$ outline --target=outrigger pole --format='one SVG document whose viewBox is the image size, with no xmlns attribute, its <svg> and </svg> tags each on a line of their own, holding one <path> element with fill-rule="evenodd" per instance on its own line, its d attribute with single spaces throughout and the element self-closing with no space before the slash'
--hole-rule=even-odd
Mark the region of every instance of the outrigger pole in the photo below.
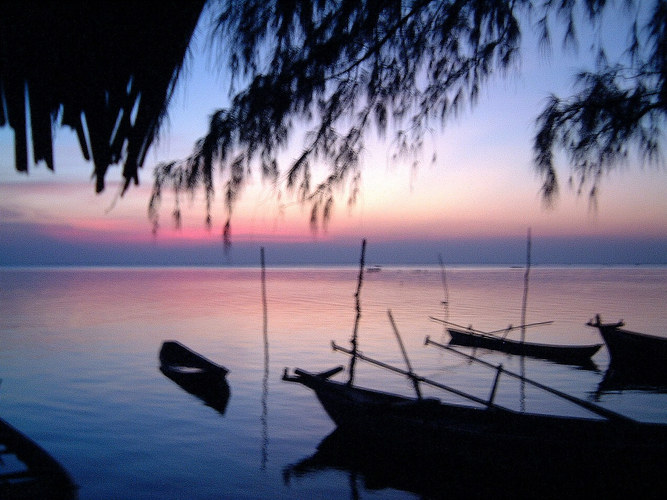
<svg viewBox="0 0 667 500">
<path fill-rule="evenodd" d="M 413 371 L 410 361 L 403 343 L 399 332 L 394 320 L 393 316 L 390 310 L 388 310 L 387 313 L 401 350 L 403 356 L 406 363 L 408 369 L 407 373 L 413 384 L 417 395 L 418 399 L 422 400 L 422 395 L 420 390 L 418 377 L 416 375 Z"/>
<path fill-rule="evenodd" d="M 582 407 L 611 421 L 626 423 L 637 423 L 634 419 L 628 417 L 607 409 L 595 404 L 567 394 L 552 388 L 513 372 L 506 370 L 500 365 L 495 365 L 474 356 L 465 353 L 446 345 L 431 340 L 429 336 L 425 337 L 425 345 L 432 345 L 452 352 L 471 360 L 476 361 L 484 365 L 492 368 L 504 373 L 571 402 Z"/>
<path fill-rule="evenodd" d="M 487 401 L 445 385 L 417 375 L 401 369 L 368 357 L 363 354 L 358 352 L 354 353 L 353 351 L 337 345 L 336 343 L 332 341 L 332 347 L 334 351 L 339 351 L 375 365 L 386 369 L 412 378 L 417 381 L 446 391 L 485 406 L 490 409 L 511 413 L 516 413 L 515 411 L 495 404 L 491 401 Z"/>
<path fill-rule="evenodd" d="M 459 329 L 471 331 L 477 334 L 489 336 L 492 336 L 497 333 L 506 332 L 517 329 L 543 325 L 552 324 L 554 321 L 548 321 L 536 322 L 522 325 L 514 326 L 509 325 L 509 327 L 488 332 L 486 332 L 472 328 L 471 326 L 467 327 L 454 323 L 440 319 L 435 317 L 429 316 L 430 320 L 459 328 Z"/>
</svg>

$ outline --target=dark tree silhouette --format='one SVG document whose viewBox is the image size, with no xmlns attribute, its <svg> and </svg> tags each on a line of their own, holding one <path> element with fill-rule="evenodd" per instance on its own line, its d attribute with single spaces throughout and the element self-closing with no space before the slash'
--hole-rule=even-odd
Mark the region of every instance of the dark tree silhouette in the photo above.
<svg viewBox="0 0 667 500">
<path fill-rule="evenodd" d="M 629 42 L 623 60 L 612 64 L 608 61 L 603 47 L 597 47 L 599 64 L 596 72 L 581 72 L 576 79 L 580 91 L 572 97 L 563 99 L 553 95 L 537 120 L 538 130 L 534 140 L 535 166 L 544 178 L 543 191 L 546 201 L 550 202 L 559 190 L 553 158 L 555 148 L 562 148 L 568 156 L 573 172 L 577 176 L 580 189 L 587 184 L 591 185 L 590 195 L 595 196 L 601 175 L 628 157 L 633 148 L 641 159 L 651 162 L 661 161 L 660 146 L 664 138 L 664 128 L 667 109 L 667 2 L 659 0 L 652 3 L 645 26 L 640 25 L 637 12 L 628 33 Z M 599 19 L 608 3 L 603 0 L 588 0 L 586 4 L 591 21 Z M 564 2 L 566 18 L 572 23 L 574 2 Z M 567 37 L 574 37 L 574 30 L 568 26 Z M 634 2 L 626 2 L 629 8 Z"/>
<path fill-rule="evenodd" d="M 521 0 L 417 0 L 407 1 L 352 0 L 224 1 L 214 4 L 218 10 L 216 32 L 222 42 L 234 83 L 243 82 L 228 108 L 213 112 L 208 134 L 196 143 L 193 154 L 184 160 L 157 165 L 149 211 L 156 228 L 163 187 L 175 189 L 177 221 L 180 216 L 179 193 L 205 187 L 208 225 L 214 186 L 214 165 L 227 174 L 224 190 L 228 216 L 223 234 L 228 239 L 232 207 L 253 164 L 261 166 L 261 173 L 278 182 L 277 153 L 286 145 L 295 122 L 309 125 L 302 154 L 286 168 L 285 186 L 295 191 L 300 201 L 312 204 L 311 224 L 328 221 L 337 189 L 347 187 L 351 202 L 357 194 L 360 170 L 359 159 L 368 131 L 374 128 L 381 135 L 392 129 L 398 154 L 419 150 L 430 125 L 444 122 L 465 104 L 474 104 L 481 87 L 492 74 L 508 70 L 518 58 L 521 32 L 537 27 L 543 42 L 549 42 L 553 26 L 565 26 L 564 43 L 576 44 L 576 33 L 582 23 L 599 30 L 605 11 L 622 8 L 630 20 L 627 65 L 607 63 L 603 46 L 598 46 L 599 71 L 580 75 L 581 92 L 568 100 L 553 97 L 537 121 L 538 130 L 534 143 L 536 167 L 544 178 L 543 193 L 547 202 L 553 199 L 559 187 L 553 157 L 554 148 L 565 148 L 582 183 L 592 177 L 594 193 L 598 178 L 635 147 L 648 159 L 658 159 L 665 113 L 665 0 L 653 2 L 647 26 L 639 25 L 642 6 L 630 0 L 615 2 L 600 0 L 537 1 Z M 321 183 L 313 183 L 311 167 L 315 161 L 328 164 L 329 174 Z"/>
<path fill-rule="evenodd" d="M 158 132 L 194 30 L 204 5 L 204 0 L 126 1 L 76 0 L 60 1 L 4 1 L 0 2 L 0 126 L 11 125 L 15 134 L 15 162 L 17 171 L 28 171 L 28 131 L 32 136 L 34 163 L 44 161 L 49 169 L 54 169 L 52 130 L 53 125 L 66 125 L 76 131 L 82 153 L 87 160 L 93 159 L 97 192 L 103 191 L 105 175 L 109 166 L 124 160 L 124 191 L 132 181 L 138 182 L 138 168 L 143 164 L 147 151 Z"/>
<path fill-rule="evenodd" d="M 392 122 L 400 125 L 397 136 L 398 151 L 403 154 L 421 146 L 423 135 L 432 119 L 445 120 L 467 102 L 475 100 L 481 86 L 493 71 L 511 66 L 519 45 L 519 26 L 514 10 L 528 3 L 508 1 L 302 1 L 273 1 L 221 1 L 216 32 L 222 39 L 233 76 L 249 83 L 233 97 L 230 107 L 213 113 L 208 134 L 197 142 L 193 155 L 182 161 L 157 166 L 150 214 L 156 224 L 163 186 L 176 189 L 177 206 L 174 212 L 179 217 L 178 198 L 180 190 L 192 190 L 203 184 L 210 208 L 213 191 L 213 167 L 218 163 L 229 172 L 225 187 L 225 198 L 229 216 L 252 162 L 258 160 L 263 174 L 277 180 L 279 171 L 275 156 L 286 143 L 295 120 L 311 121 L 303 153 L 290 165 L 286 175 L 286 187 L 296 189 L 301 202 L 312 202 L 311 224 L 330 217 L 335 188 L 349 182 L 350 202 L 355 198 L 359 177 L 359 157 L 367 130 L 373 126 L 382 134 Z M 312 186 L 311 167 L 314 161 L 326 162 L 331 170 L 325 181 Z M 229 237 L 229 218 L 225 226 L 225 236 Z"/>
<path fill-rule="evenodd" d="M 609 61 L 602 45 L 597 47 L 598 67 L 579 76 L 580 91 L 567 99 L 553 96 L 537 119 L 534 165 L 542 175 L 545 200 L 552 200 L 559 189 L 554 151 L 564 149 L 581 186 L 589 183 L 594 194 L 602 175 L 634 152 L 650 162 L 658 160 L 664 139 L 667 3 L 663 0 L 405 0 L 174 0 L 157 2 L 2 2 L 0 21 L 0 126 L 8 123 L 15 130 L 16 168 L 28 170 L 28 102 L 34 161 L 44 161 L 53 169 L 52 125 L 63 124 L 77 131 L 84 157 L 94 160 L 97 191 L 102 191 L 108 166 L 124 160 L 124 190 L 133 181 L 158 130 L 205 2 L 216 16 L 214 34 L 220 44 L 220 63 L 232 71 L 231 105 L 212 114 L 208 134 L 197 142 L 191 157 L 156 166 L 149 214 L 156 229 L 163 190 L 172 187 L 176 193 L 175 219 L 180 219 L 179 195 L 203 187 L 207 202 L 207 225 L 211 220 L 215 168 L 222 169 L 227 217 L 224 233 L 229 238 L 229 216 L 251 168 L 258 165 L 263 175 L 295 191 L 300 202 L 312 204 L 311 221 L 314 226 L 330 217 L 337 188 L 346 189 L 351 203 L 357 195 L 361 170 L 359 156 L 370 131 L 395 134 L 392 140 L 398 155 L 419 151 L 431 126 L 444 123 L 465 105 L 472 104 L 491 75 L 508 71 L 518 61 L 521 33 L 537 27 L 546 43 L 553 27 L 565 27 L 565 43 L 575 42 L 579 27 L 601 28 L 604 16 L 621 9 L 628 20 L 627 50 L 619 60 Z M 302 154 L 285 168 L 276 162 L 298 124 L 307 125 Z M 313 181 L 312 166 L 315 162 L 328 164 L 328 176 L 320 182 Z"/>
</svg>

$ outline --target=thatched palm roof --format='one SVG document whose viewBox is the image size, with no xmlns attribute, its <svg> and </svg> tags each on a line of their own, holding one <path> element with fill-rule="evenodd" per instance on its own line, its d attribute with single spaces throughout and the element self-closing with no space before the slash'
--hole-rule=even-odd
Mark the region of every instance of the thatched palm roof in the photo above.
<svg viewBox="0 0 667 500">
<path fill-rule="evenodd" d="M 0 126 L 10 125 L 15 133 L 15 158 L 17 171 L 28 171 L 28 125 L 30 129 L 35 163 L 43 161 L 53 170 L 52 127 L 56 122 L 76 130 L 84 158 L 93 160 L 97 192 L 103 190 L 105 173 L 110 165 L 124 160 L 125 189 L 132 180 L 138 182 L 137 169 L 143 164 L 146 153 L 158 130 L 205 0 L 123 1 L 96 1 L 38 2 L 15 0 L 1 3 L 0 12 Z"/>
</svg>

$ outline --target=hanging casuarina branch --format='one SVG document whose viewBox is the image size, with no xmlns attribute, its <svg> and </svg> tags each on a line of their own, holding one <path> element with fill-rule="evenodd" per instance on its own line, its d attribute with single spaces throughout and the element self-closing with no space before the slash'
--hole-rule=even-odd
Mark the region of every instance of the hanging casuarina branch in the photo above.
<svg viewBox="0 0 667 500">
<path fill-rule="evenodd" d="M 423 148 L 424 136 L 474 102 L 492 76 L 505 73 L 517 64 L 522 33 L 537 28 L 543 44 L 549 44 L 554 26 L 565 26 L 564 44 L 576 47 L 578 30 L 587 24 L 599 30 L 605 13 L 621 5 L 628 22 L 628 49 L 621 60 L 609 63 L 603 46 L 597 41 L 598 67 L 579 76 L 582 91 L 569 99 L 553 96 L 537 120 L 534 165 L 542 177 L 544 201 L 553 202 L 559 189 L 555 151 L 564 149 L 581 186 L 590 183 L 594 195 L 602 176 L 634 149 L 647 161 L 656 161 L 664 138 L 667 10 L 664 0 L 649 4 L 626 0 L 575 0 L 564 2 L 545 0 L 420 0 L 398 1 L 296 0 L 288 3 L 277 0 L 229 0 L 212 3 L 217 14 L 216 33 L 224 49 L 219 61 L 231 70 L 231 105 L 213 113 L 208 133 L 195 146 L 193 154 L 181 162 L 187 173 L 182 182 L 171 182 L 178 170 L 166 163 L 156 168 L 151 217 L 156 226 L 162 184 L 189 191 L 204 186 L 208 202 L 213 192 L 213 168 L 218 166 L 223 174 L 226 212 L 224 236 L 228 244 L 232 209 L 254 165 L 275 184 L 277 191 L 286 190 L 311 207 L 310 223 L 314 230 L 328 222 L 337 199 L 345 196 L 353 204 L 359 190 L 365 140 L 373 130 L 382 138 L 390 131 L 396 157 L 412 157 Z M 304 130 L 302 152 L 282 166 L 278 158 L 294 140 L 294 130 Z M 320 180 L 315 179 L 315 165 L 329 169 Z M 211 216 L 211 203 L 207 203 L 207 222 Z"/>
<path fill-rule="evenodd" d="M 553 30 L 564 29 L 564 45 L 576 48 L 578 33 L 593 28 L 591 52 L 597 58 L 594 67 L 581 68 L 573 96 L 551 96 L 535 122 L 534 166 L 541 176 L 544 201 L 553 202 L 559 190 L 558 152 L 564 152 L 580 190 L 588 188 L 594 197 L 605 174 L 625 161 L 661 165 L 667 102 L 667 0 L 606 0 L 226 0 L 175 2 L 29 2 L 5 2 L 0 20 L 0 125 L 14 129 L 16 170 L 28 171 L 30 149 L 35 163 L 43 162 L 54 169 L 53 128 L 65 125 L 75 130 L 83 157 L 94 164 L 95 190 L 102 191 L 110 165 L 123 162 L 122 190 L 139 181 L 139 169 L 158 134 L 201 12 L 215 18 L 212 34 L 220 73 L 230 77 L 229 106 L 212 111 L 208 133 L 197 142 L 190 156 L 156 166 L 149 216 L 157 230 L 164 189 L 175 191 L 174 220 L 181 221 L 181 193 L 203 190 L 206 198 L 206 225 L 211 226 L 214 192 L 221 192 L 226 215 L 222 236 L 230 243 L 232 211 L 254 169 L 274 183 L 277 192 L 290 191 L 300 203 L 310 204 L 313 229 L 328 222 L 340 197 L 352 204 L 359 193 L 365 143 L 372 131 L 389 140 L 397 157 L 413 157 L 422 150 L 425 136 L 473 103 L 495 75 L 505 74 L 519 63 L 522 34 L 537 30 L 542 45 L 550 45 Z M 625 42 L 620 55 L 611 58 L 602 40 L 608 19 L 614 23 L 614 45 Z M 280 156 L 302 139 L 301 153 Z M 317 178 L 319 165 L 327 171 Z M 617 28 L 624 21 L 628 30 Z"/>
</svg>

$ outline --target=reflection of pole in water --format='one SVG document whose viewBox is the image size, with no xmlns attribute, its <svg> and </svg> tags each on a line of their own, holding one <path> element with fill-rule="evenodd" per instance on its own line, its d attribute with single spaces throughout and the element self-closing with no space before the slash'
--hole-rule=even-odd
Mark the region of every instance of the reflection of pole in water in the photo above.
<svg viewBox="0 0 667 500">
<path fill-rule="evenodd" d="M 525 390 L 526 386 L 525 377 L 526 373 L 525 372 L 525 356 L 521 354 L 520 359 L 520 373 L 521 377 L 520 384 L 520 410 L 524 413 L 526 410 L 526 395 Z"/>
<path fill-rule="evenodd" d="M 443 289 L 444 294 L 442 303 L 443 307 L 444 317 L 444 321 L 448 323 L 449 317 L 449 296 L 446 278 L 446 273 L 443 259 L 441 253 L 438 256 L 441 272 L 441 278 Z M 443 342 L 447 331 L 446 326 L 447 325 L 443 324 Z"/>
<path fill-rule="evenodd" d="M 266 293 L 266 281 L 265 266 L 264 249 L 262 246 L 260 250 L 261 264 L 261 282 L 263 313 L 263 331 L 264 353 L 264 370 L 262 386 L 262 413 L 261 417 L 262 431 L 262 452 L 261 469 L 264 470 L 268 461 L 268 386 L 269 364 L 268 324 L 268 319 Z"/>
<path fill-rule="evenodd" d="M 357 475 L 356 471 L 352 470 L 350 470 L 349 474 L 349 478 L 351 493 L 351 499 L 354 500 L 358 500 L 360 497 L 357 484 Z"/>
<path fill-rule="evenodd" d="M 444 320 L 447 321 L 449 320 L 449 296 L 447 283 L 446 276 L 446 272 L 444 262 L 441 254 L 438 255 L 441 272 L 441 278 L 443 289 L 444 295 L 442 303 L 444 311 Z"/>
<path fill-rule="evenodd" d="M 527 238 L 527 246 L 526 267 L 524 277 L 524 284 L 522 301 L 521 320 L 521 342 L 525 342 L 526 316 L 526 312 L 528 292 L 529 282 L 529 276 L 531 264 L 531 229 L 528 227 Z M 520 407 L 521 411 L 525 411 L 525 381 L 522 379 L 520 387 Z M 521 376 L 525 378 L 525 358 L 522 354 L 520 358 L 521 372 Z"/>
</svg>

